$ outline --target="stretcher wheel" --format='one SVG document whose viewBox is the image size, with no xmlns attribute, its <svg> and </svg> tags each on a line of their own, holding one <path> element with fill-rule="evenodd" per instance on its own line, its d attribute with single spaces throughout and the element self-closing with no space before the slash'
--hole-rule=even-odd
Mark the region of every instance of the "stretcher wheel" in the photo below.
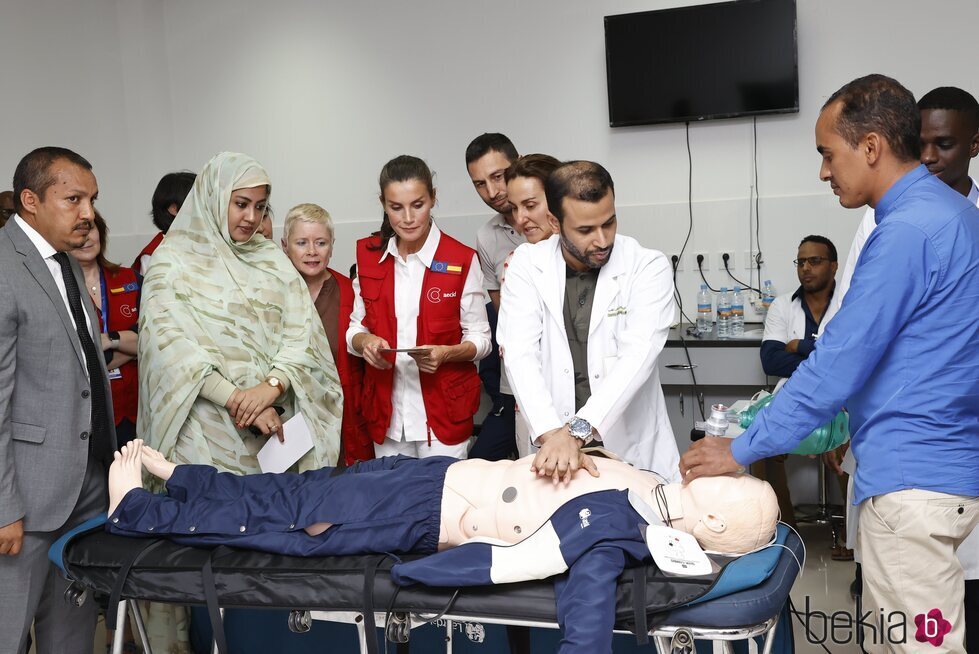
<svg viewBox="0 0 979 654">
<path fill-rule="evenodd" d="M 385 637 L 387 641 L 394 643 L 408 643 L 410 635 L 410 623 L 407 614 L 403 613 L 392 613 L 385 627 Z"/>
<path fill-rule="evenodd" d="M 66 590 L 63 597 L 66 604 L 70 606 L 81 607 L 87 599 L 88 595 L 88 589 L 76 583 L 72 583 Z"/>
<path fill-rule="evenodd" d="M 291 632 L 299 634 L 310 631 L 312 622 L 310 612 L 305 610 L 294 610 L 290 612 L 288 619 L 288 627 Z"/>
<path fill-rule="evenodd" d="M 671 654 L 692 654 L 694 646 L 694 639 L 692 634 L 689 630 L 680 628 L 676 631 L 671 639 L 670 650 Z"/>
</svg>

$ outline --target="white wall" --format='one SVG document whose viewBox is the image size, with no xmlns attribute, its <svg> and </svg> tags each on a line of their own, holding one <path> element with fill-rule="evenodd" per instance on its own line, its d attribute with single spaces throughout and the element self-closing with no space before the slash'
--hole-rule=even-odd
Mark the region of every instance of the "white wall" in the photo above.
<svg viewBox="0 0 979 654">
<path fill-rule="evenodd" d="M 410 2 L 279 0 L 115 0 L 6 0 L 0 47 L 8 89 L 15 89 L 0 113 L 5 139 L 0 168 L 8 180 L 19 156 L 39 144 L 56 143 L 75 148 L 95 164 L 102 194 L 101 205 L 113 231 L 110 256 L 128 263 L 154 231 L 147 216 L 151 191 L 162 172 L 183 168 L 198 169 L 217 150 L 240 150 L 256 156 L 271 172 L 279 220 L 293 203 L 315 201 L 329 209 L 339 224 L 335 264 L 343 270 L 352 262 L 352 243 L 379 223 L 376 176 L 385 160 L 404 152 L 423 156 L 437 173 L 440 224 L 469 242 L 488 213 L 471 188 L 462 160 L 466 143 L 481 131 L 504 131 L 523 152 L 544 151 L 562 158 L 591 158 L 606 164 L 615 179 L 623 231 L 666 253 L 678 252 L 686 232 L 687 167 L 683 125 L 608 128 L 602 16 L 695 3 L 666 1 L 503 0 L 494 4 L 436 0 Z M 811 232 L 826 234 L 846 252 L 858 215 L 842 210 L 818 178 L 812 133 L 817 111 L 828 94 L 850 79 L 872 71 L 894 75 L 918 95 L 937 85 L 954 84 L 979 93 L 979 74 L 969 57 L 979 6 L 974 0 L 950 0 L 926 6 L 913 0 L 867 0 L 798 0 L 800 114 L 758 119 L 758 153 L 762 246 L 767 262 L 765 272 L 783 292 L 797 285 L 791 264 L 799 238 Z M 687 253 L 735 251 L 738 276 L 745 275 L 751 171 L 751 119 L 735 119 L 691 125 L 695 227 Z M 686 303 L 693 303 L 697 282 L 688 256 L 680 281 Z M 708 277 L 716 286 L 725 283 L 712 257 Z"/>
</svg>

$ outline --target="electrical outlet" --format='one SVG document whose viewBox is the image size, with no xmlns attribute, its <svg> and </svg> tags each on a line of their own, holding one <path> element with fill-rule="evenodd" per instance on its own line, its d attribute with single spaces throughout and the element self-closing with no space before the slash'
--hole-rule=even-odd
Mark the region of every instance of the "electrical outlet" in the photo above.
<svg viewBox="0 0 979 654">
<path fill-rule="evenodd" d="M 692 266 L 696 266 L 698 264 L 698 260 L 700 260 L 700 269 L 704 271 L 710 270 L 709 259 L 709 254 L 705 252 L 697 252 L 692 255 Z"/>
<path fill-rule="evenodd" d="M 679 272 L 684 271 L 684 266 L 683 257 L 680 256 L 679 253 L 671 253 L 667 255 L 668 259 L 671 263 L 672 267 L 674 258 L 678 261 L 676 262 L 675 269 Z"/>
<path fill-rule="evenodd" d="M 717 254 L 717 270 L 724 271 L 725 267 L 724 257 L 726 253 L 728 256 L 727 268 L 733 272 L 737 269 L 736 261 L 734 257 L 731 253 L 723 251 Z"/>
<path fill-rule="evenodd" d="M 743 251 L 744 270 L 753 270 L 755 267 L 755 263 L 753 253 L 750 251 Z"/>
</svg>

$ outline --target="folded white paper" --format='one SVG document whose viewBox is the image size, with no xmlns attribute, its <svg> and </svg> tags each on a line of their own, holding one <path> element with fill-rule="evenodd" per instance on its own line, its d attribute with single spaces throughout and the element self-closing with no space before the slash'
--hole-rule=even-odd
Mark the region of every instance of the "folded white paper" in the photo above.
<svg viewBox="0 0 979 654">
<path fill-rule="evenodd" d="M 269 436 L 267 443 L 259 452 L 257 457 L 261 470 L 266 473 L 278 473 L 285 472 L 311 449 L 313 445 L 309 428 L 302 414 L 298 413 L 283 424 L 284 442 L 280 442 L 278 438 L 274 435 Z"/>
</svg>

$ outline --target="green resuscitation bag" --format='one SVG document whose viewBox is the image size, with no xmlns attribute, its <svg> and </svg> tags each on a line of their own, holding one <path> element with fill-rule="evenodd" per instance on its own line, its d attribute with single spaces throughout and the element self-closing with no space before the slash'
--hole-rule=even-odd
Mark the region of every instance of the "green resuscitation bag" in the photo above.
<svg viewBox="0 0 979 654">
<path fill-rule="evenodd" d="M 791 453 L 802 455 L 817 455 L 833 450 L 849 440 L 849 433 L 848 414 L 842 409 L 830 422 L 812 431 Z M 760 411 L 766 407 L 775 396 L 770 394 L 762 397 L 740 412 L 740 424 L 742 428 L 747 428 L 754 420 Z"/>
</svg>

